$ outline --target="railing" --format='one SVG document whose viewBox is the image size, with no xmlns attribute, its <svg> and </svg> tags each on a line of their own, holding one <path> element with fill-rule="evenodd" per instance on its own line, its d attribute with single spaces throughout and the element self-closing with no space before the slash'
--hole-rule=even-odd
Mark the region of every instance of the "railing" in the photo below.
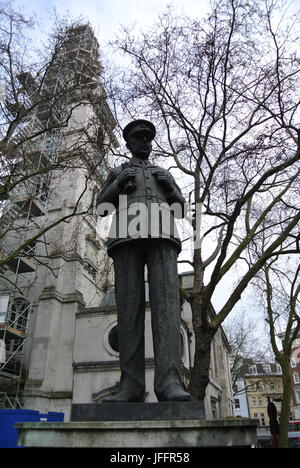
<svg viewBox="0 0 300 468">
<path fill-rule="evenodd" d="M 7 311 L 5 319 L 1 322 L 2 328 L 14 329 L 18 331 L 25 335 L 28 329 L 31 310 L 32 303 L 25 301 L 21 302 L 10 302 Z"/>
<path fill-rule="evenodd" d="M 3 409 L 14 409 L 18 408 L 22 409 L 24 407 L 23 406 L 20 400 L 15 396 L 8 396 L 8 394 L 4 392 L 0 392 L 0 408 Z"/>
<path fill-rule="evenodd" d="M 2 255 L 8 256 L 12 253 L 16 251 L 20 245 L 25 241 L 21 239 L 19 240 L 21 241 L 14 243 L 12 242 L 7 239 L 4 239 L 0 244 L 0 250 L 2 253 Z M 20 254 L 17 256 L 21 256 L 30 257 L 34 254 L 36 247 L 36 245 L 30 245 L 25 248 L 25 249 L 21 250 Z"/>
<path fill-rule="evenodd" d="M 24 357 L 24 354 L 19 352 L 22 349 L 23 345 L 23 340 L 22 340 L 19 345 L 16 349 L 15 351 L 7 352 L 6 353 L 6 360 L 0 367 L 0 376 L 2 375 L 14 377 L 15 376 L 19 377 L 21 366 L 22 368 L 22 361 Z"/>
</svg>

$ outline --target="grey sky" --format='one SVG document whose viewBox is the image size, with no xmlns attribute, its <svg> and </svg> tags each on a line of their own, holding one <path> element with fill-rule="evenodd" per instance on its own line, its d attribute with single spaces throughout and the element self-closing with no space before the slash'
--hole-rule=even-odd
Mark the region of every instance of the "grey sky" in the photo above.
<svg viewBox="0 0 300 468">
<path fill-rule="evenodd" d="M 136 22 L 138 29 L 143 29 L 152 24 L 156 17 L 165 11 L 167 5 L 172 4 L 178 14 L 185 13 L 192 16 L 203 16 L 207 10 L 208 0 L 153 0 L 149 1 L 143 0 L 84 0 L 86 1 L 78 0 L 14 0 L 13 5 L 22 5 L 25 13 L 30 14 L 34 12 L 46 30 L 50 23 L 50 13 L 55 9 L 61 15 L 68 13 L 72 17 L 82 17 L 91 23 L 100 42 L 105 42 L 114 38 L 120 29 L 120 25 L 131 25 Z"/>
</svg>

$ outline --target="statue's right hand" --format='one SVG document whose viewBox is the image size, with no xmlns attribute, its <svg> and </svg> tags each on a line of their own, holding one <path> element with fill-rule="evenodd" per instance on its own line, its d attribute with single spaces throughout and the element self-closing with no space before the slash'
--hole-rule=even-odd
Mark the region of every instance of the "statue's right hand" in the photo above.
<svg viewBox="0 0 300 468">
<path fill-rule="evenodd" d="M 135 169 L 131 168 L 127 168 L 122 171 L 122 173 L 118 176 L 117 180 L 117 184 L 119 188 L 123 188 L 122 187 L 126 181 L 131 180 L 133 181 L 135 178 Z"/>
</svg>

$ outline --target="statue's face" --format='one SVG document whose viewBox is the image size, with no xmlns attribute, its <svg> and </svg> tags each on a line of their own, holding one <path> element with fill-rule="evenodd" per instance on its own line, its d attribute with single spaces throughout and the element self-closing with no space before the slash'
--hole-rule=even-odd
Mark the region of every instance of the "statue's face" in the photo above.
<svg viewBox="0 0 300 468">
<path fill-rule="evenodd" d="M 134 157 L 145 160 L 148 159 L 152 149 L 151 143 L 152 139 L 150 132 L 138 131 L 129 136 L 127 140 L 127 147 L 131 152 Z"/>
</svg>

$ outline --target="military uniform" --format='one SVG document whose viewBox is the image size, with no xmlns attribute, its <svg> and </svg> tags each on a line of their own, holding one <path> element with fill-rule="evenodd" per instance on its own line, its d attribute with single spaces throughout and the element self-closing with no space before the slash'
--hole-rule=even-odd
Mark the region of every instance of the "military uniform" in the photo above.
<svg viewBox="0 0 300 468">
<path fill-rule="evenodd" d="M 177 232 L 173 212 L 168 213 L 169 229 L 165 229 L 162 212 L 175 202 L 182 208 L 185 201 L 177 185 L 169 172 L 154 165 L 148 161 L 133 157 L 131 161 L 111 170 L 102 191 L 98 197 L 98 203 L 112 203 L 116 209 L 107 243 L 108 253 L 113 259 L 115 276 L 115 287 L 117 308 L 121 377 L 121 389 L 126 389 L 126 400 L 131 401 L 142 401 L 145 390 L 145 372 L 144 335 L 145 301 L 144 268 L 147 264 L 155 366 L 154 389 L 158 400 L 165 400 L 164 391 L 171 383 L 181 387 L 180 366 L 181 350 L 179 289 L 177 267 L 177 256 L 181 249 L 181 243 Z M 144 215 L 148 219 L 134 233 L 130 233 L 130 223 L 137 215 L 133 208 L 142 205 L 146 208 Z M 129 189 L 118 186 L 118 178 L 125 169 L 134 169 L 134 178 Z M 151 208 L 154 203 L 163 210 L 151 230 Z M 164 174 L 168 181 L 168 189 L 156 179 L 157 170 Z M 119 195 L 126 195 L 127 204 L 121 205 Z M 181 399 L 190 399 L 188 394 L 182 391 Z M 139 220 L 143 223 L 143 216 Z"/>
<path fill-rule="evenodd" d="M 97 204 L 106 203 L 112 203 L 116 209 L 112 224 L 108 238 L 107 245 L 109 256 L 115 246 L 137 239 L 148 238 L 162 238 L 167 239 L 172 243 L 179 253 L 181 249 L 180 237 L 176 228 L 173 211 L 170 211 L 170 205 L 176 204 L 175 206 L 177 215 L 183 218 L 183 213 L 185 200 L 182 196 L 179 188 L 169 172 L 152 164 L 148 161 L 140 161 L 133 157 L 131 161 L 111 170 L 101 193 L 98 197 Z M 131 167 L 135 170 L 135 188 L 128 193 L 121 192 L 121 194 L 126 195 L 123 199 L 124 204 L 120 206 L 119 199 L 120 191 L 117 186 L 116 182 L 118 177 L 124 169 Z M 132 233 L 128 232 L 131 223 L 137 216 L 136 212 L 140 207 L 145 207 L 146 221 L 143 216 L 139 216 L 140 221 L 145 221 L 144 225 L 140 227 L 139 231 Z M 156 179 L 155 175 L 158 170 L 166 173 L 173 185 L 173 189 L 171 193 L 167 193 L 166 191 Z M 159 207 L 160 213 L 155 210 Z M 126 219 L 126 223 L 120 223 Z M 164 218 L 166 222 L 162 222 Z"/>
</svg>

